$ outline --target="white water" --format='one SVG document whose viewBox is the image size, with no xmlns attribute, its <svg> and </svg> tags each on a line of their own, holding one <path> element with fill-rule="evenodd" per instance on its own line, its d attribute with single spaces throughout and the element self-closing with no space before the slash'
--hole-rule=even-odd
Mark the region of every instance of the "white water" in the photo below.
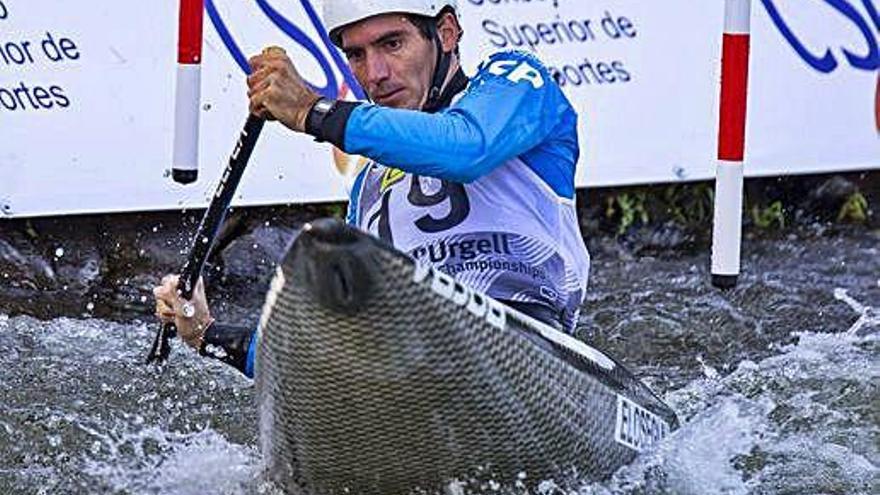
<svg viewBox="0 0 880 495">
<path fill-rule="evenodd" d="M 152 330 L 143 324 L 122 325 L 91 319 L 60 319 L 44 322 L 26 317 L 0 317 L 0 390 L 5 401 L 0 412 L 0 493 L 39 493 L 272 494 L 278 491 L 262 480 L 250 383 L 229 369 L 203 360 L 176 346 L 170 367 L 159 371 L 140 365 Z M 540 492 L 585 495 L 632 494 L 880 494 L 880 342 L 877 321 L 862 317 L 857 331 L 832 334 L 798 333 L 795 343 L 780 347 L 772 357 L 728 365 L 735 370 L 724 376 L 701 361 L 704 376 L 668 394 L 666 399 L 682 418 L 683 428 L 605 482 L 557 486 L 550 482 L 542 483 Z M 869 306 L 846 299 L 837 297 L 864 316 L 874 314 Z"/>
<path fill-rule="evenodd" d="M 609 483 L 588 485 L 577 490 L 578 494 L 656 493 L 709 495 L 714 494 L 781 493 L 816 494 L 825 493 L 880 494 L 880 427 L 877 423 L 880 370 L 880 339 L 876 333 L 864 337 L 836 334 L 799 334 L 799 343 L 786 347 L 780 355 L 757 362 L 743 361 L 733 373 L 720 380 L 702 379 L 670 394 L 667 399 L 683 420 L 684 426 L 651 452 L 641 456 L 634 464 L 621 469 Z"/>
</svg>

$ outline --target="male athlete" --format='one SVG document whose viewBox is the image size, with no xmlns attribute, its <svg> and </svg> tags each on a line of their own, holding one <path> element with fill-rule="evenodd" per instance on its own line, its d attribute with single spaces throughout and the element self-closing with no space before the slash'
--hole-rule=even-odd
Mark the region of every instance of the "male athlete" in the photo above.
<svg viewBox="0 0 880 495">
<path fill-rule="evenodd" d="M 251 112 L 332 144 L 347 153 L 372 160 L 358 174 L 349 200 L 348 222 L 479 291 L 552 326 L 573 331 L 585 292 L 590 259 L 580 234 L 575 205 L 574 173 L 579 153 L 575 111 L 545 67 L 534 56 L 520 52 L 498 52 L 487 59 L 470 81 L 459 66 L 459 41 L 462 36 L 454 0 L 326 0 L 323 14 L 331 39 L 345 54 L 353 72 L 372 103 L 333 101 L 322 98 L 306 85 L 289 58 L 278 48 L 249 59 L 253 71 L 248 81 Z M 200 283 L 192 300 L 195 316 L 183 317 L 183 301 L 176 293 L 177 278 L 169 275 L 155 291 L 158 317 L 166 322 L 174 322 L 183 341 L 203 352 L 208 343 L 225 348 L 223 360 L 252 376 L 255 330 L 234 328 L 213 322 Z"/>
</svg>

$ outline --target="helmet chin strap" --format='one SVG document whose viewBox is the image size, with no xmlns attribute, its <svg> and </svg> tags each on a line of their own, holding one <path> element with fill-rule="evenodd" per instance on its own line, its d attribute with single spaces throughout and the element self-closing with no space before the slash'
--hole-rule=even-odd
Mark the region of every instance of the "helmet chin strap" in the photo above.
<svg viewBox="0 0 880 495">
<path fill-rule="evenodd" d="M 434 73 L 425 103 L 422 108 L 423 111 L 429 112 L 433 112 L 439 109 L 443 86 L 447 76 L 451 62 L 451 52 L 444 52 L 441 39 L 435 25 L 432 28 L 435 45 L 437 49 L 437 54 Z"/>
</svg>

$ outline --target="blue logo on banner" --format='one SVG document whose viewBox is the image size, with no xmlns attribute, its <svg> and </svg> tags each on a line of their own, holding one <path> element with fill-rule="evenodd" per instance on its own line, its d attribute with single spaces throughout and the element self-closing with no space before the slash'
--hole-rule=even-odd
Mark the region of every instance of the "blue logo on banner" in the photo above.
<svg viewBox="0 0 880 495">
<path fill-rule="evenodd" d="M 823 0 L 855 26 L 864 38 L 865 46 L 858 49 L 854 47 L 841 47 L 844 56 L 851 67 L 868 71 L 874 71 L 880 68 L 880 50 L 878 46 L 877 32 L 880 32 L 880 16 L 872 0 L 861 0 L 870 19 L 866 20 L 859 11 L 850 4 L 848 0 Z M 824 52 L 820 53 L 811 50 L 806 47 L 788 25 L 774 4 L 773 0 L 762 0 L 762 3 L 776 27 L 796 52 L 810 67 L 822 73 L 831 73 L 839 66 L 839 60 L 832 54 L 831 47 L 825 47 Z M 873 23 L 874 30 L 870 26 L 869 21 Z"/>
<path fill-rule="evenodd" d="M 333 69 L 333 64 L 340 71 L 346 84 L 358 99 L 364 99 L 365 95 L 347 65 L 336 48 L 332 43 L 314 8 L 309 0 L 299 0 L 314 28 L 319 34 L 321 43 L 330 54 L 333 63 L 325 57 L 317 43 L 291 21 L 283 16 L 269 4 L 268 0 L 255 0 L 261 11 L 275 26 L 312 55 L 320 66 L 327 82 L 323 87 L 312 85 L 313 88 L 323 96 L 332 99 L 336 99 L 340 97 L 336 74 Z M 250 72 L 246 57 L 241 50 L 220 15 L 213 0 L 205 0 L 205 8 L 210 20 L 230 54 L 239 66 L 246 74 Z"/>
</svg>

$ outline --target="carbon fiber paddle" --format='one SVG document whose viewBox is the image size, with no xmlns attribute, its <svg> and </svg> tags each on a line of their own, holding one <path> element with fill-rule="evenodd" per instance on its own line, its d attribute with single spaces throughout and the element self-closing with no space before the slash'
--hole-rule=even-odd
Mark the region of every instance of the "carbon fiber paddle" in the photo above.
<svg viewBox="0 0 880 495">
<path fill-rule="evenodd" d="M 181 271 L 178 289 L 182 297 L 187 300 L 191 298 L 197 282 L 200 277 L 208 256 L 228 211 L 232 199 L 266 120 L 251 114 L 247 120 L 212 200 L 201 221 L 196 235 L 193 239 L 188 258 Z M 170 339 L 177 333 L 174 323 L 162 324 L 156 334 L 146 362 L 149 363 L 166 361 L 170 352 Z"/>
</svg>

